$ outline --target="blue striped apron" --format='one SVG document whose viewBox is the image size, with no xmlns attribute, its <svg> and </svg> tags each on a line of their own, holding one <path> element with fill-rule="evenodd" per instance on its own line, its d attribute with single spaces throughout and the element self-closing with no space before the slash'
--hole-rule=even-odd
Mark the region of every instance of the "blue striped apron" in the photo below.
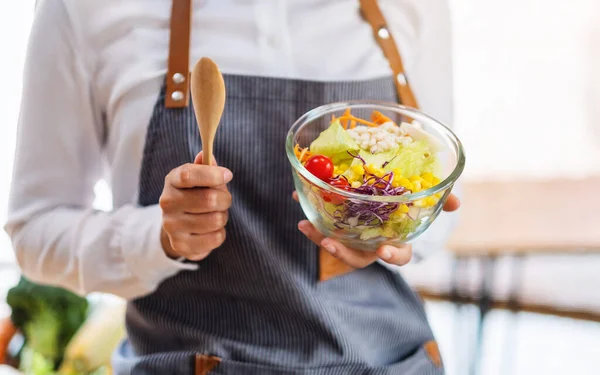
<svg viewBox="0 0 600 375">
<path fill-rule="evenodd" d="M 166 280 L 151 294 L 129 302 L 126 319 L 128 339 L 121 344 L 114 356 L 113 363 L 115 375 L 134 374 L 321 375 L 385 375 L 390 374 L 435 375 L 444 373 L 422 305 L 418 297 L 398 274 L 377 263 L 323 282 L 318 281 L 318 249 L 297 230 L 297 223 L 304 218 L 301 208 L 291 197 L 294 187 L 284 145 L 286 133 L 297 118 L 317 106 L 336 101 L 370 99 L 390 102 L 399 100 L 393 77 L 351 82 L 318 82 L 232 75 L 225 75 L 227 102 L 214 147 L 216 161 L 232 170 L 235 179 L 228 186 L 233 198 L 225 243 L 198 264 L 198 271 L 184 271 Z M 177 108 L 164 108 L 168 90 L 165 85 L 158 97 L 148 130 L 140 177 L 139 206 L 156 205 L 162 192 L 165 176 L 174 168 L 192 161 L 202 146 L 192 106 Z M 210 366 L 201 364 L 212 359 Z"/>
</svg>

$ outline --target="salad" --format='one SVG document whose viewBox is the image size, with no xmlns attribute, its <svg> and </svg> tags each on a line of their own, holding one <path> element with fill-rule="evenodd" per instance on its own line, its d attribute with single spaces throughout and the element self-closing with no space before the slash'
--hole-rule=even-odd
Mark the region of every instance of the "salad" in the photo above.
<svg viewBox="0 0 600 375">
<path fill-rule="evenodd" d="M 294 151 L 297 159 L 312 175 L 340 190 L 370 196 L 400 196 L 422 191 L 440 183 L 439 173 L 440 167 L 437 154 L 442 147 L 436 139 L 425 132 L 420 124 L 404 122 L 398 124 L 378 111 L 372 111 L 370 121 L 351 115 L 349 108 L 340 118 L 333 116 L 329 125 L 308 147 L 303 148 L 296 144 Z M 323 226 L 333 232 L 340 230 L 352 233 L 361 240 L 380 238 L 389 239 L 405 239 L 419 227 L 434 211 L 444 192 L 440 192 L 415 201 L 400 203 L 376 202 L 351 198 L 321 189 L 309 183 L 305 184 L 307 197 L 318 210 Z"/>
</svg>

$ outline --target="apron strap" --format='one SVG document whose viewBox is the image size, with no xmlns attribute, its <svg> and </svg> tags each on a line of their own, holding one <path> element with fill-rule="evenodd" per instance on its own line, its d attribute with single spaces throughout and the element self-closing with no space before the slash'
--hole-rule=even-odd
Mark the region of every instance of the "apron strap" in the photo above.
<svg viewBox="0 0 600 375">
<path fill-rule="evenodd" d="M 360 0 L 361 12 L 364 19 L 369 23 L 373 30 L 374 36 L 381 48 L 384 54 L 387 59 L 394 74 L 394 80 L 397 90 L 400 102 L 406 106 L 418 109 L 418 105 L 405 73 L 403 62 L 396 43 L 391 33 L 388 28 L 387 23 L 376 0 Z"/>
<path fill-rule="evenodd" d="M 189 100 L 189 92 L 190 70 L 189 66 L 192 14 L 192 0 L 172 0 L 172 8 L 170 24 L 170 42 L 169 47 L 168 70 L 166 80 L 166 87 L 165 108 L 183 108 L 188 106 Z"/>
<path fill-rule="evenodd" d="M 170 37 L 168 67 L 165 104 L 166 108 L 180 108 L 187 107 L 189 102 L 189 65 L 192 10 L 192 0 L 172 0 L 172 9 L 170 25 Z M 418 109 L 418 104 L 408 81 L 404 68 L 403 62 L 396 43 L 388 28 L 387 23 L 376 0 L 360 0 L 360 6 L 362 15 L 372 28 L 374 36 L 388 61 L 394 74 L 394 79 L 400 102 L 404 105 Z"/>
</svg>

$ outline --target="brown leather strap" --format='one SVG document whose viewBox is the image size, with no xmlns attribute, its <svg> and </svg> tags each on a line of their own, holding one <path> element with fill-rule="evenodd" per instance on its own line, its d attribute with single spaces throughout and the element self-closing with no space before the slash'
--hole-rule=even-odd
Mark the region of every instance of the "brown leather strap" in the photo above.
<svg viewBox="0 0 600 375">
<path fill-rule="evenodd" d="M 437 368 L 441 368 L 443 364 L 442 358 L 439 349 L 437 342 L 433 340 L 431 340 L 424 344 L 424 349 L 427 355 L 431 361 Z"/>
<path fill-rule="evenodd" d="M 207 375 L 221 362 L 220 358 L 213 356 L 201 355 L 197 355 L 195 359 L 195 372 L 194 370 L 195 375 Z"/>
<path fill-rule="evenodd" d="M 319 248 L 319 281 L 326 281 L 335 277 L 340 276 L 346 274 L 355 270 L 355 269 L 343 262 L 336 258 L 332 255 L 322 248 Z"/>
<path fill-rule="evenodd" d="M 168 108 L 180 108 L 187 107 L 189 102 L 189 91 L 190 71 L 189 67 L 192 12 L 192 0 L 172 0 L 172 9 L 170 25 L 170 39 L 169 50 L 168 71 L 166 79 L 166 91 L 165 106 Z"/>
<path fill-rule="evenodd" d="M 366 21 L 371 25 L 375 37 L 389 63 L 394 74 L 397 91 L 401 103 L 406 106 L 418 109 L 418 105 L 416 99 L 410 86 L 405 72 L 403 62 L 396 43 L 389 29 L 386 21 L 379 7 L 377 0 L 360 0 L 361 12 Z"/>
</svg>

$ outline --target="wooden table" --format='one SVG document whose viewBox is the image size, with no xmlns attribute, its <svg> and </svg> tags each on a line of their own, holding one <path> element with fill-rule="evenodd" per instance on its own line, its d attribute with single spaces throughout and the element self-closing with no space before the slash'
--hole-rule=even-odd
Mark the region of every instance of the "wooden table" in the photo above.
<svg viewBox="0 0 600 375">
<path fill-rule="evenodd" d="M 531 255 L 600 252 L 600 176 L 582 179 L 572 179 L 489 181 L 463 184 L 462 203 L 459 224 L 449 243 L 449 248 L 455 256 L 451 298 L 455 303 L 465 299 L 460 295 L 459 284 L 467 260 L 477 258 L 482 266 L 482 275 L 477 302 L 479 306 L 479 316 L 476 349 L 470 368 L 470 374 L 477 374 L 483 334 L 483 326 L 486 315 L 495 303 L 492 297 L 493 279 L 497 256 L 510 256 L 514 259 L 510 292 L 505 305 L 513 311 L 519 310 L 518 294 L 521 259 Z"/>
</svg>

